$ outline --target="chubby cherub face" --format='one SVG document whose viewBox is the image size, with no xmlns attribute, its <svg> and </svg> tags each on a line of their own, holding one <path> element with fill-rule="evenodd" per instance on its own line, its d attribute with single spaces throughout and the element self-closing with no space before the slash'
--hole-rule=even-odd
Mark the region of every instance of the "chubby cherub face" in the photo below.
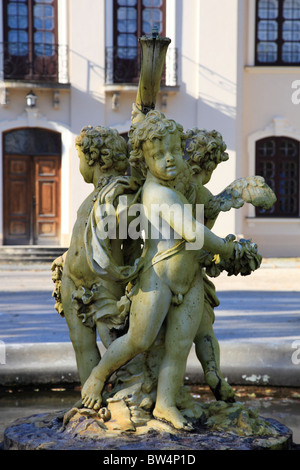
<svg viewBox="0 0 300 470">
<path fill-rule="evenodd" d="M 154 176 L 161 180 L 168 181 L 175 179 L 178 175 L 183 167 L 183 155 L 180 136 L 178 132 L 169 133 L 161 138 L 155 138 L 152 140 L 147 141 L 143 143 L 143 152 L 148 171 Z"/>
</svg>

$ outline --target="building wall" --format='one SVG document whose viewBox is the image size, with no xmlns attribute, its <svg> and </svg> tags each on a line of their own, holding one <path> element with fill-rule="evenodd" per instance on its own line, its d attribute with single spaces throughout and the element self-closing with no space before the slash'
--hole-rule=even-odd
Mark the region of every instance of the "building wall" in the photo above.
<svg viewBox="0 0 300 470">
<path fill-rule="evenodd" d="M 208 186 L 214 194 L 218 194 L 236 178 L 237 166 L 237 141 L 238 91 L 238 48 L 239 44 L 238 27 L 238 0 L 227 0 L 220 2 L 216 0 L 209 1 L 201 0 L 198 4 L 198 15 L 196 20 L 197 34 L 196 38 L 197 48 L 197 54 L 194 61 L 196 65 L 195 75 L 197 79 L 196 88 L 196 101 L 197 105 L 195 122 L 198 127 L 210 130 L 215 129 L 221 133 L 227 145 L 230 160 L 217 167 Z M 237 232 L 236 213 L 232 211 L 220 215 L 214 227 L 214 232 L 221 236 Z"/>
<path fill-rule="evenodd" d="M 242 149 L 241 170 L 243 176 L 255 174 L 255 141 L 273 135 L 290 137 L 300 141 L 300 127 L 299 114 L 300 106 L 293 104 L 292 99 L 293 88 L 292 83 L 299 78 L 299 67 L 258 67 L 254 65 L 254 46 L 255 16 L 254 3 L 249 0 L 247 5 L 245 21 L 245 40 L 242 85 Z M 265 256 L 300 256 L 300 218 L 282 219 L 275 219 L 256 218 L 252 206 L 245 206 L 242 212 L 242 225 L 241 232 L 247 238 L 251 237 L 258 243 L 261 253 Z"/>
<path fill-rule="evenodd" d="M 79 173 L 78 159 L 74 144 L 75 138 L 83 126 L 90 124 L 95 125 L 105 122 L 105 109 L 103 89 L 105 60 L 104 35 L 105 0 L 89 0 L 89 9 L 81 2 L 77 0 L 58 0 L 58 39 L 61 45 L 68 46 L 68 62 L 67 66 L 68 78 L 60 76 L 60 83 L 55 88 L 36 86 L 30 83 L 26 84 L 22 83 L 2 84 L 2 90 L 9 85 L 9 104 L 0 106 L 0 122 L 1 140 L 3 131 L 19 127 L 42 127 L 60 132 L 62 136 L 61 209 L 61 244 L 66 247 L 69 242 L 78 207 L 91 189 L 83 181 Z M 27 110 L 25 104 L 25 96 L 31 88 L 38 97 L 37 109 Z M 3 237 L 3 196 L 1 190 L 0 213 L 0 244 Z M 59 106 L 55 109 L 53 105 L 53 93 L 59 89 Z M 1 157 L 0 176 L 2 182 L 2 159 Z M 2 16 L 0 20 L 2 26 Z"/>
<path fill-rule="evenodd" d="M 227 145 L 230 156 L 230 160 L 217 169 L 209 186 L 214 193 L 220 192 L 224 187 L 235 179 L 236 169 L 237 86 L 237 78 L 238 32 L 237 28 L 238 14 L 238 0 L 190 0 L 186 2 L 179 0 L 167 0 L 167 35 L 172 41 L 170 47 L 178 48 L 178 71 L 179 91 L 168 92 L 167 106 L 163 109 L 161 105 L 162 94 L 158 97 L 157 108 L 161 110 L 169 117 L 181 123 L 186 130 L 195 126 L 209 130 L 216 129 L 221 132 Z M 120 130 L 129 127 L 131 105 L 135 101 L 136 90 L 132 91 L 121 87 L 117 87 L 120 94 L 118 110 L 113 111 L 111 105 L 113 93 L 110 88 L 106 91 L 105 109 L 106 125 L 114 126 Z M 215 232 L 222 236 L 236 232 L 236 214 L 232 212 L 225 214 L 221 214 L 214 228 Z M 109 28 L 109 18 L 106 23 Z"/>
<path fill-rule="evenodd" d="M 2 66 L 3 52 L 2 43 L 1 45 L 1 85 L 0 90 L 1 94 L 0 117 L 0 147 L 1 151 L 0 170 L 1 188 L 3 179 L 3 153 L 2 142 L 3 132 L 13 129 L 24 127 L 39 127 L 60 132 L 62 139 L 62 160 L 61 177 L 64 184 L 62 185 L 61 224 L 61 242 L 63 245 L 68 241 L 70 228 L 69 201 L 71 198 L 69 192 L 69 165 L 72 136 L 72 132 L 70 128 L 70 90 L 65 86 L 67 81 L 65 73 L 60 75 L 61 87 L 56 88 L 48 87 L 35 87 L 33 83 L 28 83 L 13 81 L 9 83 L 3 81 L 3 70 Z M 65 22 L 68 15 L 68 0 L 61 0 L 58 3 L 58 16 L 59 20 L 58 33 L 60 44 L 66 45 L 68 33 L 68 26 Z M 29 110 L 26 107 L 25 96 L 32 89 L 38 97 L 38 103 L 37 108 Z M 3 190 L 0 193 L 0 245 L 3 241 Z M 56 110 L 53 105 L 54 92 L 60 92 L 60 102 L 59 106 Z M 3 33 L 2 29 L 3 21 L 1 7 L 0 16 L 0 35 L 3 39 Z M 8 94 L 8 102 L 5 101 L 5 90 Z M 60 71 L 66 71 L 65 63 Z"/>
<path fill-rule="evenodd" d="M 227 145 L 230 159 L 217 168 L 208 187 L 216 195 L 236 178 L 253 174 L 254 168 L 254 140 L 275 132 L 284 132 L 300 140 L 299 107 L 291 102 L 292 82 L 298 78 L 298 68 L 271 68 L 254 66 L 255 0 L 166 0 L 166 35 L 172 39 L 171 47 L 178 50 L 178 86 L 164 89 L 159 94 L 157 105 L 168 117 L 177 120 L 187 129 L 195 126 L 209 130 L 216 129 L 221 133 Z M 68 246 L 78 207 L 93 187 L 84 182 L 79 172 L 78 159 L 74 145 L 75 137 L 85 125 L 102 125 L 114 127 L 122 133 L 129 131 L 131 108 L 136 96 L 137 87 L 105 84 L 105 47 L 112 44 L 112 0 L 88 0 L 88 6 L 80 0 L 59 0 L 59 42 L 68 46 L 68 78 L 62 73 L 60 77 L 60 103 L 57 110 L 52 105 L 55 90 L 51 88 L 34 88 L 38 98 L 38 109 L 32 112 L 25 109 L 25 96 L 30 88 L 20 85 L 9 89 L 9 103 L 0 105 L 0 140 L 3 131 L 17 127 L 37 126 L 59 131 L 62 135 L 62 226 L 61 245 Z M 258 242 L 264 256 L 300 256 L 300 219 L 288 220 L 256 220 L 251 206 L 239 210 L 221 214 L 214 228 L 215 233 L 222 236 L 232 233 L 249 237 Z M 2 237 L 2 192 L 0 198 L 0 244 Z M 2 182 L 2 158 L 0 168 L 0 177 Z M 2 26 L 0 17 L 0 35 Z"/>
<path fill-rule="evenodd" d="M 70 94 L 70 125 L 73 135 L 73 144 L 71 149 L 70 170 L 70 193 L 72 197 L 70 203 L 70 225 L 73 226 L 76 216 L 77 209 L 83 200 L 92 189 L 92 185 L 87 185 L 83 180 L 79 172 L 79 163 L 74 144 L 75 137 L 80 133 L 81 128 L 87 125 L 105 125 L 105 96 L 103 88 L 104 79 L 105 57 L 105 0 L 89 0 L 88 5 L 79 0 L 71 0 L 69 4 L 69 69 L 71 89 Z"/>
</svg>

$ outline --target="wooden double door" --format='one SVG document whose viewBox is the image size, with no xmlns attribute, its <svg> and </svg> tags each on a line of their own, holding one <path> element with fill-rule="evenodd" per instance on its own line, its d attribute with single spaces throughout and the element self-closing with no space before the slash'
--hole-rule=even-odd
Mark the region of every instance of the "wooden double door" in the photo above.
<svg viewBox="0 0 300 470">
<path fill-rule="evenodd" d="M 59 244 L 60 232 L 60 175 L 61 159 L 59 155 L 50 156 L 10 155 L 4 155 L 4 244 L 9 245 L 55 245 Z"/>
</svg>

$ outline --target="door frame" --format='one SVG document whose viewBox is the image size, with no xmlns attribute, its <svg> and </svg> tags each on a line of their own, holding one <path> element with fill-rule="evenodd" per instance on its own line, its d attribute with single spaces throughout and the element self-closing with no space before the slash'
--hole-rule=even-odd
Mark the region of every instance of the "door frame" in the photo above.
<svg viewBox="0 0 300 470">
<path fill-rule="evenodd" d="M 32 234 L 28 242 L 23 245 L 28 246 L 36 244 L 40 245 L 44 244 L 50 246 L 61 245 L 62 227 L 62 177 L 63 155 L 62 151 L 63 147 L 62 136 L 63 134 L 56 129 L 39 126 L 19 126 L 6 129 L 0 134 L 2 139 L 2 165 L 0 165 L 0 178 L 3 183 L 2 200 L 2 215 L 1 219 L 2 225 L 2 243 L 12 245 L 7 238 L 7 219 L 5 204 L 5 200 L 7 196 L 4 192 L 5 186 L 5 161 L 9 156 L 13 156 L 13 154 L 6 155 L 4 147 L 5 138 L 5 134 L 15 131 L 34 128 L 43 130 L 50 133 L 55 133 L 59 135 L 61 141 L 59 153 L 52 155 L 28 155 L 28 153 L 20 154 L 14 156 L 27 157 L 32 161 L 30 166 L 31 168 L 28 180 L 31 187 L 32 196 L 34 195 L 37 182 L 35 174 L 35 166 L 33 163 L 35 157 L 39 156 L 46 159 L 55 157 L 58 162 L 57 166 L 58 170 L 56 185 L 57 205 L 56 203 L 58 220 L 57 223 L 57 236 L 52 241 L 50 237 L 45 236 L 45 241 L 38 240 L 38 234 L 35 226 L 37 221 L 33 219 L 30 223 L 33 228 Z M 30 206 L 31 218 L 35 219 L 35 215 L 33 205 Z M 36 235 L 36 240 L 33 239 L 34 235 Z M 65 131 L 65 143 L 66 141 L 66 133 Z"/>
<path fill-rule="evenodd" d="M 72 226 L 71 213 L 71 180 L 70 176 L 71 168 L 70 163 L 75 154 L 74 143 L 75 135 L 70 126 L 59 122 L 48 120 L 47 117 L 42 115 L 36 110 L 32 113 L 26 109 L 25 113 L 23 112 L 13 120 L 0 121 L 0 149 L 1 153 L 0 162 L 0 185 L 3 180 L 3 134 L 14 129 L 29 127 L 37 127 L 48 130 L 58 132 L 61 136 L 61 224 L 61 238 L 60 242 L 61 246 L 68 246 L 70 239 Z M 0 189 L 0 245 L 3 245 L 3 191 Z"/>
</svg>

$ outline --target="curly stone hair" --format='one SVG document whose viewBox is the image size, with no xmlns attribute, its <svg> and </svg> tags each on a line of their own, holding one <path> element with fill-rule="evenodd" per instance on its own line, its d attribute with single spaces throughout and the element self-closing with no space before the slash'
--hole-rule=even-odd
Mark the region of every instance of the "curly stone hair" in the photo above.
<svg viewBox="0 0 300 470">
<path fill-rule="evenodd" d="M 156 138 L 161 138 L 170 133 L 178 132 L 182 141 L 182 149 L 184 152 L 185 144 L 185 136 L 182 126 L 174 121 L 166 118 L 164 114 L 156 110 L 152 110 L 146 115 L 144 120 L 132 125 L 129 134 L 129 138 L 131 146 L 131 149 L 129 161 L 133 167 L 138 169 L 142 174 L 145 177 L 147 173 L 147 169 L 142 149 L 143 143 L 150 140 L 150 141 Z"/>
<path fill-rule="evenodd" d="M 94 127 L 92 126 L 87 126 L 82 128 L 80 134 L 75 141 L 75 146 L 81 149 L 89 165 L 91 166 L 98 162 L 104 172 L 113 167 L 117 171 L 120 173 L 124 173 L 128 166 L 128 146 L 124 138 L 120 135 L 116 129 L 99 126 Z"/>
<path fill-rule="evenodd" d="M 225 152 L 227 147 L 220 133 L 214 130 L 208 131 L 201 129 L 195 128 L 186 131 L 186 141 L 185 156 L 192 167 L 195 173 L 200 173 L 202 170 L 210 172 L 214 171 L 218 164 L 229 159 L 228 153 Z"/>
</svg>

